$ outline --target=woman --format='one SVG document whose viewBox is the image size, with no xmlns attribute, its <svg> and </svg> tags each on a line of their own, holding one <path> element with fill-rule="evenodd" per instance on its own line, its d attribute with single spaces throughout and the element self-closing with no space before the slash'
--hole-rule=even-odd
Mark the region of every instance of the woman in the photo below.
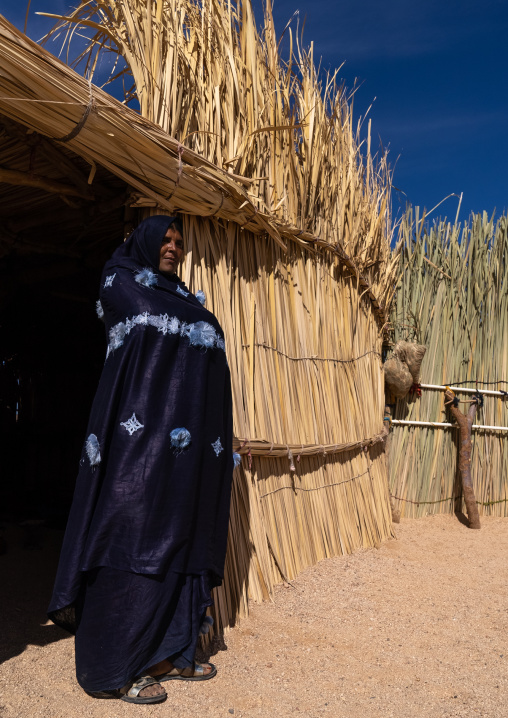
<svg viewBox="0 0 508 718">
<path fill-rule="evenodd" d="M 108 340 L 106 360 L 92 410 L 49 614 L 55 623 L 76 634 L 76 678 L 85 691 L 97 697 L 120 697 L 128 702 L 147 703 L 163 701 L 167 695 L 159 682 L 171 679 L 204 680 L 216 674 L 213 664 L 194 665 L 194 652 L 207 607 L 211 604 L 211 589 L 221 582 L 225 557 L 233 460 L 231 391 L 222 330 L 214 316 L 204 308 L 204 293 L 192 294 L 174 273 L 184 251 L 180 225 L 174 217 L 157 216 L 144 220 L 104 267 L 98 309 L 106 324 Z"/>
</svg>

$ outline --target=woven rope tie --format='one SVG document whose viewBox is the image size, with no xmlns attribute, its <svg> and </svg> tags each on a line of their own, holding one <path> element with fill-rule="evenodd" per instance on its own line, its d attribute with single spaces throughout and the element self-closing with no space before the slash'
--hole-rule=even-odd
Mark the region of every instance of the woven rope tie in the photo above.
<svg viewBox="0 0 508 718">
<path fill-rule="evenodd" d="M 244 228 L 257 214 L 259 210 L 255 207 L 253 207 L 254 209 L 254 213 L 246 219 L 244 223 L 240 225 L 239 224 L 240 229 Z"/>
<path fill-rule="evenodd" d="M 287 444 L 288 458 L 290 465 L 290 472 L 292 472 L 292 473 L 296 471 L 295 465 L 294 464 L 293 455 Z"/>
<path fill-rule="evenodd" d="M 205 216 L 209 218 L 215 217 L 218 213 L 219 213 L 222 208 L 224 202 L 225 196 L 224 192 L 221 189 L 221 200 L 219 206 L 210 214 Z"/>
<path fill-rule="evenodd" d="M 91 112 L 95 105 L 95 102 L 93 97 L 91 80 L 89 83 L 89 88 L 90 98 L 87 106 L 80 120 L 70 133 L 62 137 L 53 139 L 59 142 L 68 142 L 75 138 L 83 128 Z"/>
<path fill-rule="evenodd" d="M 183 164 L 182 159 L 183 153 L 185 149 L 183 145 L 182 146 L 179 141 L 177 151 L 179 161 L 177 177 L 175 185 L 170 193 L 166 198 L 166 201 L 170 201 L 177 189 L 179 185 L 183 170 Z"/>
</svg>

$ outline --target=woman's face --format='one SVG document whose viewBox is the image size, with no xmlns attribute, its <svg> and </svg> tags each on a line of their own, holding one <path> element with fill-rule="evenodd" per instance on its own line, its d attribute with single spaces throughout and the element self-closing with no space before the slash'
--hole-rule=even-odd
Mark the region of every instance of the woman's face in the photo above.
<svg viewBox="0 0 508 718">
<path fill-rule="evenodd" d="M 170 274 L 175 273 L 177 267 L 182 257 L 184 248 L 182 235 L 177 230 L 170 226 L 167 231 L 164 238 L 161 243 L 159 269 L 161 272 Z"/>
</svg>

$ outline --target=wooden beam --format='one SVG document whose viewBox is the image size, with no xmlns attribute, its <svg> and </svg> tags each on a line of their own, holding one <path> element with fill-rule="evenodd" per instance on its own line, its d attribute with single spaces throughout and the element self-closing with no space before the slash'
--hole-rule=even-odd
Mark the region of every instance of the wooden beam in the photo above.
<svg viewBox="0 0 508 718">
<path fill-rule="evenodd" d="M 42 254 L 51 254 L 64 257 L 71 258 L 81 259 L 83 252 L 74 248 L 69 248 L 68 244 L 62 243 L 58 245 L 28 240 L 17 237 L 13 239 L 12 236 L 7 235 L 0 231 L 0 248 L 5 247 L 10 251 L 14 250 L 19 253 Z"/>
<path fill-rule="evenodd" d="M 4 116 L 0 116 L 0 124 L 11 137 L 21 142 L 31 148 L 36 147 L 44 157 L 48 161 L 65 176 L 75 184 L 77 188 L 86 194 L 90 189 L 87 176 L 75 164 L 62 150 L 45 137 L 35 132 L 31 133 L 27 133 L 26 128 Z M 108 188 L 95 182 L 94 189 L 105 197 L 111 196 L 111 192 Z"/>
<path fill-rule="evenodd" d="M 40 149 L 45 158 L 49 161 L 75 184 L 77 188 L 86 193 L 90 191 L 91 184 L 88 183 L 88 179 L 67 155 L 46 138 L 39 136 L 40 142 Z M 93 182 L 93 186 L 96 194 L 99 194 L 106 198 L 112 196 L 112 190 L 97 182 Z"/>
<path fill-rule="evenodd" d="M 37 188 L 50 193 L 66 196 L 75 197 L 87 200 L 94 200 L 94 195 L 91 193 L 85 193 L 74 187 L 69 186 L 55 180 L 37 175 L 35 174 L 0 168 L 0 182 L 17 186 L 27 186 Z"/>
<path fill-rule="evenodd" d="M 124 205 L 127 200 L 127 193 L 125 192 L 103 202 L 97 202 L 85 205 L 81 209 L 63 208 L 58 210 L 58 217 L 55 216 L 55 209 L 46 210 L 20 215 L 16 215 L 4 220 L 4 225 L 15 235 L 21 232 L 34 227 L 43 227 L 49 225 L 68 223 L 75 226 L 80 223 L 87 225 L 92 221 L 115 210 Z"/>
<path fill-rule="evenodd" d="M 21 232 L 34 227 L 45 227 L 56 224 L 60 225 L 65 224 L 76 224 L 76 217 L 79 210 L 63 207 L 56 213 L 54 205 L 50 210 L 43 209 L 36 212 L 32 212 L 20 213 L 3 220 L 4 226 L 15 235 Z"/>
</svg>

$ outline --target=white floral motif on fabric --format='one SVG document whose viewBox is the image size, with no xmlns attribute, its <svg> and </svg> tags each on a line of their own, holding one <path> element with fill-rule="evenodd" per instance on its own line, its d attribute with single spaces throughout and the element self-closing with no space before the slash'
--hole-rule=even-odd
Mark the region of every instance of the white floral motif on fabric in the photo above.
<svg viewBox="0 0 508 718">
<path fill-rule="evenodd" d="M 93 467 L 98 465 L 101 461 L 100 447 L 98 439 L 95 434 L 90 434 L 88 438 L 85 443 L 85 447 L 88 458 L 91 466 Z"/>
<path fill-rule="evenodd" d="M 123 426 L 129 433 L 130 436 L 135 432 L 144 427 L 137 419 L 137 418 L 134 412 L 131 417 L 125 422 L 120 422 L 121 426 Z"/>
<path fill-rule="evenodd" d="M 116 278 L 116 273 L 113 274 L 105 277 L 104 289 L 112 286 L 115 276 Z"/>
<path fill-rule="evenodd" d="M 223 451 L 223 447 L 220 440 L 219 436 L 216 441 L 211 444 L 214 451 L 217 457 Z"/>
<path fill-rule="evenodd" d="M 184 290 L 178 285 L 176 289 L 177 292 L 183 296 L 187 297 L 189 293 Z"/>
<path fill-rule="evenodd" d="M 137 326 L 152 326 L 165 336 L 169 334 L 187 338 L 192 346 L 205 349 L 219 349 L 225 352 L 225 344 L 223 338 L 219 335 L 211 324 L 202 321 L 189 324 L 182 322 L 176 317 L 170 317 L 166 314 L 154 315 L 145 312 L 114 325 L 109 332 L 109 340 L 106 358 L 113 352 L 123 345 L 125 337 Z"/>
<path fill-rule="evenodd" d="M 144 268 L 138 272 L 135 276 L 135 281 L 139 284 L 144 286 L 148 288 L 152 288 L 157 285 L 158 281 L 156 274 L 149 268 Z"/>
</svg>

